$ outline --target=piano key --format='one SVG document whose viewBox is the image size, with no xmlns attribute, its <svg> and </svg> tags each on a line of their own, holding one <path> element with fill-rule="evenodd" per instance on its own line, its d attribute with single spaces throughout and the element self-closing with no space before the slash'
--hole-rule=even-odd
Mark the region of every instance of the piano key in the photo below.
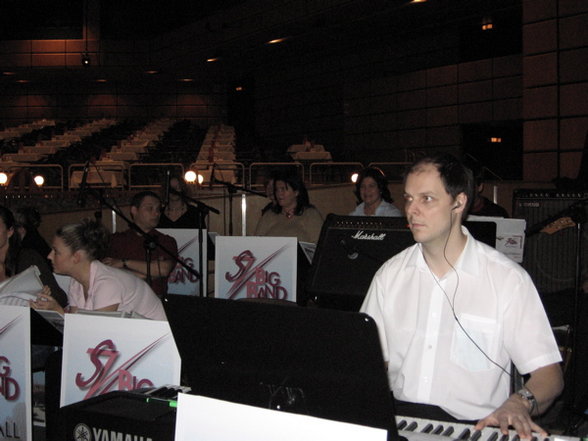
<svg viewBox="0 0 588 441">
<path fill-rule="evenodd" d="M 409 431 L 416 431 L 414 430 L 418 427 L 418 423 L 415 421 L 411 422 L 408 425 L 404 430 Z"/>
<path fill-rule="evenodd" d="M 429 423 L 420 431 L 423 433 L 430 433 L 433 429 L 434 428 L 433 424 Z"/>
<path fill-rule="evenodd" d="M 483 433 L 479 430 L 477 430 L 470 436 L 469 441 L 477 441 L 481 438 L 482 434 Z"/>
<path fill-rule="evenodd" d="M 445 427 L 441 424 L 440 424 L 433 430 L 432 434 L 436 434 L 439 435 L 443 432 L 444 428 Z"/>
<path fill-rule="evenodd" d="M 453 423 L 420 418 L 401 416 L 396 417 L 399 431 L 403 432 L 402 435 L 406 437 L 411 441 L 439 441 L 462 440 L 461 436 L 464 435 L 466 428 L 469 432 L 467 441 L 528 441 L 525 439 L 521 440 L 514 430 L 510 430 L 508 434 L 502 434 L 499 428 L 493 427 L 486 427 L 480 431 L 474 431 L 473 426 L 459 423 Z M 580 438 L 560 435 L 553 435 L 549 437 L 542 437 L 535 434 L 530 441 L 580 441 Z M 427 433 L 414 429 L 420 427 L 426 430 L 431 423 L 435 429 Z M 408 435 L 401 429 L 408 426 L 412 427 Z M 455 432 L 459 434 L 459 437 L 454 436 Z M 417 437 L 415 433 L 422 435 Z"/>
</svg>

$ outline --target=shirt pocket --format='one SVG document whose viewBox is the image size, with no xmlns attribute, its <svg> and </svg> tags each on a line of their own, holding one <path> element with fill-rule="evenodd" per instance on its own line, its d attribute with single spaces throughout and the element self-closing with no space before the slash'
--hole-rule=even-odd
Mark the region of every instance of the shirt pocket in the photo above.
<svg viewBox="0 0 588 441">
<path fill-rule="evenodd" d="M 490 369 L 494 366 L 491 360 L 495 360 L 496 356 L 496 348 L 497 336 L 499 332 L 496 320 L 469 314 L 462 314 L 459 318 L 459 323 L 455 323 L 452 339 L 450 356 L 452 361 L 467 371 L 476 372 L 485 371 Z"/>
</svg>

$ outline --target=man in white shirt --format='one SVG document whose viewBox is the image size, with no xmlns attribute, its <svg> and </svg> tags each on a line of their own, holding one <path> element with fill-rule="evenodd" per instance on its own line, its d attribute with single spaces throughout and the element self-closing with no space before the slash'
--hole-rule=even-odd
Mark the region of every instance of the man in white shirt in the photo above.
<svg viewBox="0 0 588 441">
<path fill-rule="evenodd" d="M 411 231 L 417 243 L 387 261 L 375 275 L 361 310 L 373 317 L 378 326 L 391 388 L 396 398 L 405 402 L 436 406 L 445 414 L 458 420 L 478 420 L 476 430 L 488 425 L 499 426 L 505 434 L 509 426 L 513 426 L 521 437 L 531 437 L 531 431 L 546 432 L 531 419 L 546 410 L 563 388 L 559 351 L 538 294 L 528 274 L 518 265 L 497 251 L 475 240 L 461 224 L 473 199 L 473 180 L 471 172 L 451 155 L 423 158 L 411 167 L 405 181 L 405 209 Z M 519 392 L 509 395 L 511 361 L 522 374 L 530 374 L 530 378 Z"/>
</svg>

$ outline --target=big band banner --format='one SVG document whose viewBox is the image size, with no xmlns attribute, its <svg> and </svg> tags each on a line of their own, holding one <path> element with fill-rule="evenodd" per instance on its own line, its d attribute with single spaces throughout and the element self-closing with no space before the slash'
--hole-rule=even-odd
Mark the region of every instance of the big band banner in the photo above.
<svg viewBox="0 0 588 441">
<path fill-rule="evenodd" d="M 0 310 L 0 440 L 32 440 L 31 365 L 30 324 L 30 312 L 28 307 L 10 306 L 1 305 Z"/>
<path fill-rule="evenodd" d="M 219 236 L 216 238 L 215 297 L 228 299 L 249 298 L 266 298 L 296 301 L 297 259 L 297 239 L 282 237 L 240 237 Z"/>
<path fill-rule="evenodd" d="M 105 317 L 80 314 L 66 314 L 65 319 L 63 347 L 63 360 L 61 394 L 61 406 L 67 405 L 112 391 L 121 391 L 167 384 L 179 384 L 181 361 L 168 322 L 137 319 Z"/>
<path fill-rule="evenodd" d="M 202 236 L 202 257 L 203 261 L 202 270 L 203 274 L 201 278 L 187 271 L 182 265 L 178 264 L 173 269 L 168 278 L 168 293 L 172 294 L 195 295 L 199 295 L 199 284 L 201 279 L 203 281 L 203 293 L 207 293 L 207 231 L 203 229 Z M 179 258 L 190 267 L 198 272 L 199 268 L 199 237 L 197 229 L 158 229 L 161 233 L 166 234 L 172 237 L 176 240 L 178 248 Z"/>
</svg>

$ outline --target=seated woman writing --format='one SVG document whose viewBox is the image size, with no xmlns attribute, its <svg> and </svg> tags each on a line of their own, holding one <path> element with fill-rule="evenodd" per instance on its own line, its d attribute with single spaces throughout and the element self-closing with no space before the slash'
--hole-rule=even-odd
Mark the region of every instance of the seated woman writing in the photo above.
<svg viewBox="0 0 588 441">
<path fill-rule="evenodd" d="M 274 192 L 277 203 L 264 213 L 257 226 L 255 235 L 260 236 L 297 237 L 299 241 L 317 244 L 323 223 L 323 218 L 319 211 L 309 202 L 308 192 L 299 176 L 295 174 L 284 173 L 275 176 L 274 183 Z"/>
<path fill-rule="evenodd" d="M 50 289 L 46 286 L 30 306 L 36 309 L 47 309 L 61 312 L 75 312 L 79 309 L 102 311 L 115 311 L 134 312 L 146 318 L 157 320 L 167 320 L 161 302 L 152 290 L 145 282 L 126 271 L 102 264 L 99 259 L 104 256 L 108 246 L 109 233 L 104 226 L 94 221 L 86 220 L 79 223 L 67 225 L 57 231 L 52 243 L 52 250 L 49 256 L 56 273 L 71 276 L 71 280 L 67 294 L 69 305 L 64 309 L 55 300 Z"/>
</svg>

